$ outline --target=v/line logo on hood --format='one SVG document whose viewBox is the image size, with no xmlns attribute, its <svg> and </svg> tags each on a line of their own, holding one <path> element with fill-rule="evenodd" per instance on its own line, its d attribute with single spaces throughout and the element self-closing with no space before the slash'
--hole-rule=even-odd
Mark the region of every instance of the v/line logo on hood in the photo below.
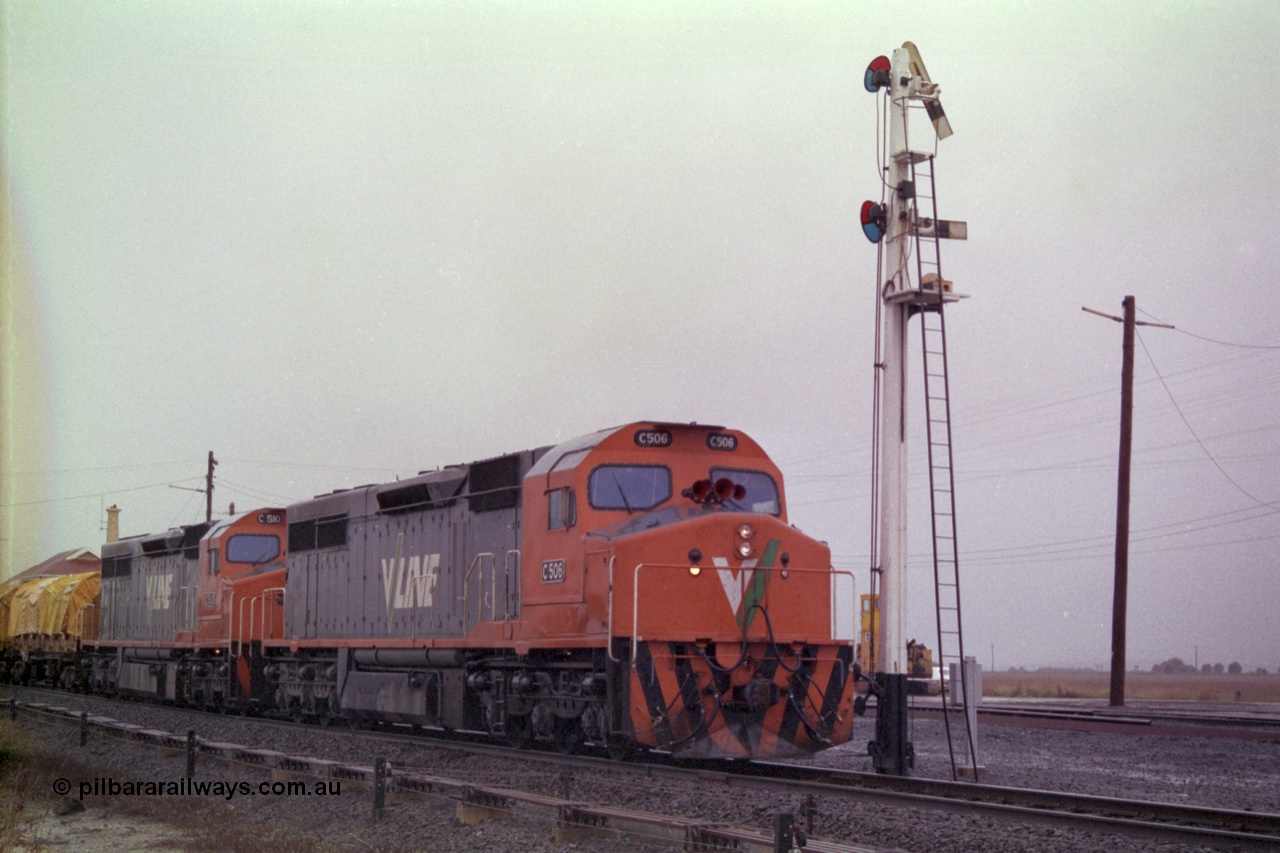
<svg viewBox="0 0 1280 853">
<path fill-rule="evenodd" d="M 389 559 L 381 559 L 381 575 L 387 609 L 387 618 L 390 622 L 394 610 L 417 607 L 432 607 L 441 554 L 425 554 L 406 558 L 398 555 Z"/>
<path fill-rule="evenodd" d="M 756 606 L 762 601 L 767 586 L 769 571 L 773 566 L 780 546 L 779 540 L 769 540 L 759 560 L 754 559 L 744 560 L 740 569 L 730 569 L 728 559 L 714 556 L 713 561 L 730 607 L 739 626 L 745 628 L 750 626 L 759 610 Z"/>
</svg>

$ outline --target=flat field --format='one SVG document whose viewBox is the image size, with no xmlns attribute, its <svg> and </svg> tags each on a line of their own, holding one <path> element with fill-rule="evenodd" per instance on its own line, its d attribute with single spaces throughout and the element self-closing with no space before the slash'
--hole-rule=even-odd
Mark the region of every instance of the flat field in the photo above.
<svg viewBox="0 0 1280 853">
<path fill-rule="evenodd" d="M 1280 674 L 1203 674 L 1199 673 L 1171 674 L 1131 671 L 1125 675 L 1125 698 L 1137 700 L 1180 700 L 1226 702 L 1280 702 Z M 983 696 L 1017 698 L 1087 698 L 1106 699 L 1109 694 L 1109 671 L 1067 670 L 1014 671 L 982 672 Z"/>
</svg>

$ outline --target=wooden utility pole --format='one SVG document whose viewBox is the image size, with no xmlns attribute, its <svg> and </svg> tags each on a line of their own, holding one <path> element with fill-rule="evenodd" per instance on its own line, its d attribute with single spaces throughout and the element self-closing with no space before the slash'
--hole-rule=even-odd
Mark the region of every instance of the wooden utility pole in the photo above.
<svg viewBox="0 0 1280 853">
<path fill-rule="evenodd" d="M 1086 308 L 1082 310 L 1112 319 L 1123 324 L 1120 439 L 1118 472 L 1111 658 L 1109 706 L 1117 707 L 1124 706 L 1125 688 L 1130 488 L 1133 405 L 1134 343 L 1137 325 L 1151 325 L 1169 329 L 1173 326 L 1155 323 L 1139 323 L 1136 319 L 1136 299 L 1128 294 L 1123 301 L 1123 318 Z"/>
<path fill-rule="evenodd" d="M 1123 299 L 1123 338 L 1120 437 L 1117 500 L 1110 684 L 1109 706 L 1123 707 L 1125 692 L 1126 639 L 1131 455 L 1135 324 L 1136 300 L 1131 294 Z"/>
<path fill-rule="evenodd" d="M 208 462 L 206 480 L 206 522 L 211 524 L 212 518 L 213 486 L 213 475 L 214 469 L 217 464 L 213 451 L 208 451 Z"/>
</svg>

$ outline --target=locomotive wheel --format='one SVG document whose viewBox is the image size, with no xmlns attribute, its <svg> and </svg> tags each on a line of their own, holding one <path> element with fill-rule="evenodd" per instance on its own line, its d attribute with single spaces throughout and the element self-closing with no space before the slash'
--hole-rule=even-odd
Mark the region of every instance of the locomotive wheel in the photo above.
<svg viewBox="0 0 1280 853">
<path fill-rule="evenodd" d="M 610 759 L 616 761 L 629 761 L 634 759 L 637 755 L 639 751 L 634 743 L 620 737 L 614 736 L 609 739 L 606 747 L 607 753 Z"/>
<path fill-rule="evenodd" d="M 506 742 L 510 747 L 518 749 L 527 749 L 532 741 L 532 729 L 530 717 L 526 715 L 521 716 L 509 716 L 506 721 L 504 732 Z"/>
<path fill-rule="evenodd" d="M 554 744 L 557 751 L 562 754 L 567 755 L 575 754 L 582 747 L 582 732 L 577 720 L 572 719 L 557 719 L 553 736 Z"/>
</svg>

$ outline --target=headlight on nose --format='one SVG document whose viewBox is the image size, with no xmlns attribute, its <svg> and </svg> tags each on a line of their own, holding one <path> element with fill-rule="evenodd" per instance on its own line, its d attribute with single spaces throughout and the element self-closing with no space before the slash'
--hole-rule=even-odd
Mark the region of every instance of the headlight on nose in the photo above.
<svg viewBox="0 0 1280 853">
<path fill-rule="evenodd" d="M 750 540 L 753 536 L 755 531 L 753 525 L 749 522 L 744 521 L 738 524 L 736 528 L 736 533 L 739 540 L 735 550 L 740 559 L 748 559 L 754 555 L 754 548 Z"/>
</svg>

